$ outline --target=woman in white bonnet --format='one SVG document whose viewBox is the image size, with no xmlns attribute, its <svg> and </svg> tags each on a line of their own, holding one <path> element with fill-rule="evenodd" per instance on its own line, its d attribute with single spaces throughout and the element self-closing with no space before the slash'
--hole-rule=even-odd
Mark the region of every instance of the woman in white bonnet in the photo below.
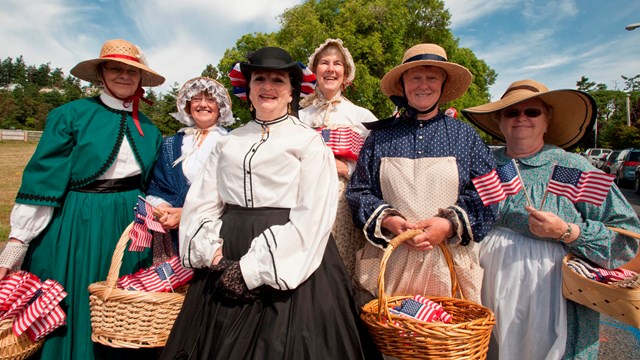
<svg viewBox="0 0 640 360">
<path fill-rule="evenodd" d="M 332 233 L 349 274 L 353 278 L 355 263 L 355 252 L 365 244 L 364 234 L 353 225 L 349 206 L 344 195 L 345 188 L 354 169 L 359 151 L 369 132 L 361 123 L 377 121 L 376 117 L 368 110 L 352 103 L 342 94 L 343 90 L 353 82 L 355 75 L 355 64 L 349 51 L 340 39 L 328 39 L 319 46 L 309 58 L 308 68 L 316 75 L 317 81 L 316 91 L 302 100 L 300 104 L 303 108 L 299 114 L 302 121 L 321 132 L 325 141 L 333 150 L 340 183 L 338 210 Z"/>
<path fill-rule="evenodd" d="M 205 163 L 209 155 L 220 137 L 226 134 L 227 130 L 223 126 L 231 126 L 235 120 L 232 114 L 229 94 L 222 84 L 208 77 L 198 77 L 188 80 L 179 90 L 176 101 L 178 112 L 172 114 L 177 120 L 186 126 L 178 131 L 175 135 L 164 138 L 158 159 L 156 163 L 148 192 L 147 200 L 163 212 L 159 219 L 164 228 L 170 230 L 176 230 L 180 222 L 183 204 L 190 185 Z M 177 231 L 171 231 L 174 240 L 174 250 L 177 250 Z"/>
</svg>

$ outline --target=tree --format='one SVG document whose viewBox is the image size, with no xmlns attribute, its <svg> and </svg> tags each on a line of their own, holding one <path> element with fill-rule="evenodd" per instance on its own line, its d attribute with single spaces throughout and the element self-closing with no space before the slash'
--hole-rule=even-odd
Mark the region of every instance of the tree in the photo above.
<svg viewBox="0 0 640 360">
<path fill-rule="evenodd" d="M 458 42 L 449 29 L 450 15 L 441 0 L 310 0 L 286 10 L 280 17 L 281 29 L 273 34 L 248 34 L 239 39 L 234 48 L 227 50 L 218 65 L 219 73 L 227 74 L 234 62 L 246 60 L 246 53 L 267 45 L 279 46 L 289 51 L 294 58 L 306 63 L 316 47 L 327 38 L 341 38 L 349 49 L 356 64 L 356 77 L 353 85 L 344 93 L 351 101 L 370 110 L 380 118 L 390 116 L 394 105 L 380 92 L 379 83 L 385 73 L 399 64 L 405 51 L 411 46 L 419 43 L 430 42 L 443 46 L 449 55 L 449 60 L 462 64 L 473 72 L 474 80 L 471 90 L 461 98 L 449 104 L 442 104 L 442 108 L 450 106 L 464 107 L 487 102 L 490 98 L 488 88 L 495 81 L 496 73 L 482 60 L 477 58 L 471 50 L 458 47 Z M 249 117 L 246 106 L 234 99 L 234 114 L 246 121 Z M 222 82 L 228 85 L 228 79 L 225 75 Z"/>
</svg>

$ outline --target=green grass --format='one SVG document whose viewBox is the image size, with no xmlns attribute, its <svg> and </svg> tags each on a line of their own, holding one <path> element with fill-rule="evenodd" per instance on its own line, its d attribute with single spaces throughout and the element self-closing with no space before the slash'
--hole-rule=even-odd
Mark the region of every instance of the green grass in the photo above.
<svg viewBox="0 0 640 360">
<path fill-rule="evenodd" d="M 13 206 L 15 202 L 15 196 L 19 189 L 21 183 L 23 170 L 36 148 L 38 142 L 8 141 L 0 141 L 0 243 L 7 241 L 10 229 L 9 217 Z"/>
</svg>

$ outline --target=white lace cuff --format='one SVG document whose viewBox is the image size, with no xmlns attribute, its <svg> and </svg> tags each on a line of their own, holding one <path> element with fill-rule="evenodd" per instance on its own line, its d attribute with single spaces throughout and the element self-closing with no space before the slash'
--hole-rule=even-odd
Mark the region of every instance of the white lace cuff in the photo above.
<svg viewBox="0 0 640 360">
<path fill-rule="evenodd" d="M 28 245 L 21 242 L 14 242 L 8 241 L 4 250 L 0 256 L 0 267 L 7 268 L 13 270 L 19 270 L 21 266 L 27 251 Z"/>
</svg>

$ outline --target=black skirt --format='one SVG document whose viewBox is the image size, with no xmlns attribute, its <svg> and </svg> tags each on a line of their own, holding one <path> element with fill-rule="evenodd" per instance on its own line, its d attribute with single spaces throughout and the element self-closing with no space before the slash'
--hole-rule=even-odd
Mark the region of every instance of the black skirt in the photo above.
<svg viewBox="0 0 640 360">
<path fill-rule="evenodd" d="M 380 357 L 359 317 L 353 298 L 352 287 L 334 241 L 330 238 L 321 264 L 312 276 L 294 290 L 282 291 L 263 285 L 262 294 L 257 301 L 246 304 L 232 303 L 225 300 L 213 291 L 215 283 L 220 274 L 206 269 L 197 270 L 187 293 L 183 307 L 175 323 L 161 359 L 324 359 L 359 359 Z M 222 218 L 221 236 L 224 240 L 223 255 L 230 260 L 239 260 L 248 250 L 252 240 L 272 225 L 282 225 L 289 221 L 289 210 L 272 208 L 244 208 L 230 205 Z"/>
</svg>

